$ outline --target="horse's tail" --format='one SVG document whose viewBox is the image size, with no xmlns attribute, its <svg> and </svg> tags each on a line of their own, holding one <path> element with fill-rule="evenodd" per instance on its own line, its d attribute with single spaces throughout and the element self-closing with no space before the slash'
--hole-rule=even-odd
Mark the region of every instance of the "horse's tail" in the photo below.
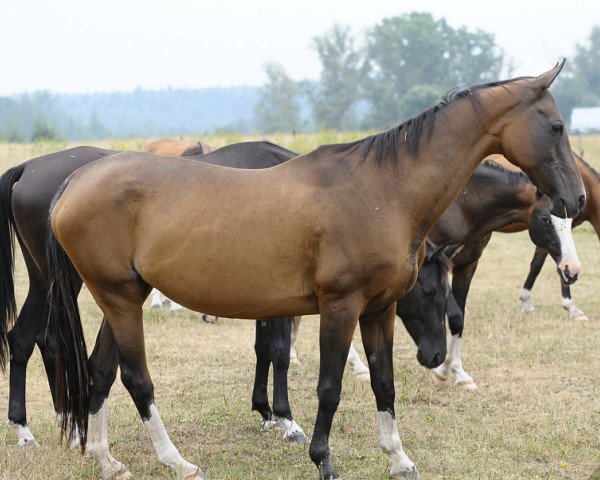
<svg viewBox="0 0 600 480">
<path fill-rule="evenodd" d="M 6 171 L 0 178 L 0 369 L 5 372 L 8 347 L 7 334 L 10 327 L 14 321 L 16 314 L 16 306 L 14 288 L 14 244 L 15 228 L 12 207 L 12 192 L 14 184 L 21 178 L 25 168 L 23 164 Z"/>
<path fill-rule="evenodd" d="M 58 411 L 62 414 L 61 423 L 61 438 L 66 437 L 69 442 L 78 433 L 80 438 L 82 453 L 85 449 L 87 434 L 89 387 L 89 380 L 87 364 L 87 353 L 77 301 L 77 292 L 71 281 L 73 270 L 69 259 L 53 232 L 49 220 L 46 247 L 48 263 L 49 289 L 49 308 L 48 327 L 57 342 L 55 359 L 56 375 L 56 394 Z M 50 213 L 65 187 L 66 181 L 57 194 L 51 206 Z"/>
</svg>

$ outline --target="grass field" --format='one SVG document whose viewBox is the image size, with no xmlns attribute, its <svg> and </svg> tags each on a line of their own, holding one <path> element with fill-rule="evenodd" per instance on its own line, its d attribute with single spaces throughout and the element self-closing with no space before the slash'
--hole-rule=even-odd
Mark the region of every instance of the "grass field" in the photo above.
<svg viewBox="0 0 600 480">
<path fill-rule="evenodd" d="M 527 479 L 587 479 L 600 464 L 600 405 L 597 367 L 600 363 L 600 306 L 597 300 L 597 280 L 600 276 L 600 260 L 597 237 L 589 226 L 581 226 L 574 235 L 584 269 L 573 289 L 573 297 L 591 321 L 574 323 L 561 308 L 558 278 L 552 265 L 547 264 L 532 293 L 537 310 L 530 316 L 522 316 L 517 296 L 527 272 L 533 249 L 526 234 L 495 235 L 483 256 L 470 293 L 463 346 L 463 365 L 481 387 L 474 393 L 455 388 L 437 389 L 430 382 L 429 372 L 416 364 L 415 348 L 401 324 L 397 322 L 395 345 L 396 413 L 405 450 L 416 463 L 424 480 Z M 249 411 L 254 368 L 254 322 L 224 319 L 214 326 L 200 322 L 196 313 L 145 312 L 146 346 L 158 407 L 173 441 L 187 459 L 199 465 L 213 479 L 267 480 L 317 478 L 305 446 L 283 444 L 277 432 L 260 432 L 259 414 Z M 41 446 L 20 450 L 11 427 L 0 422 L 0 479 L 100 479 L 100 469 L 88 458 L 61 447 L 41 358 L 36 350 L 29 365 L 27 394 L 29 425 Z M 375 401 L 369 386 L 354 379 L 348 371 L 344 379 L 342 402 L 332 425 L 331 444 L 334 462 L 343 479 L 388 479 L 388 460 L 379 447 Z M 110 395 L 109 432 L 112 455 L 125 464 L 138 479 L 172 478 L 170 470 L 158 463 L 147 434 L 125 389 L 118 380 Z M 316 415 L 316 383 L 318 370 L 317 317 L 311 317 L 302 324 L 298 347 L 301 365 L 290 367 L 290 398 L 296 419 L 309 435 Z M 6 145 L 0 145 L 0 169 L 4 169 L 38 155 L 64 148 L 66 144 Z M 270 140 L 303 153 L 322 143 L 351 140 L 357 136 L 324 133 L 310 136 L 272 136 Z M 100 322 L 99 311 L 84 288 L 80 300 L 88 345 L 92 344 Z M 571 138 L 573 148 L 595 166 L 600 168 L 600 137 Z M 18 298 L 21 303 L 28 288 L 24 266 L 20 261 L 16 269 Z M 100 143 L 108 148 L 139 149 L 146 139 Z M 6 414 L 8 399 L 8 377 L 0 375 L 0 413 Z M 215 146 L 241 140 L 242 137 L 206 137 Z"/>
</svg>

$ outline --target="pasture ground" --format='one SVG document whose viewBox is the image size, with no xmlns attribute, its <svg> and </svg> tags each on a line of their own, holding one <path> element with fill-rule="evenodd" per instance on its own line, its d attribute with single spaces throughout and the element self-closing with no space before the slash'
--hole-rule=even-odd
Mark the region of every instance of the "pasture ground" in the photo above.
<svg viewBox="0 0 600 480">
<path fill-rule="evenodd" d="M 526 276 L 533 249 L 526 234 L 496 234 L 483 256 L 471 289 L 463 348 L 464 366 L 481 387 L 474 393 L 455 388 L 433 388 L 428 371 L 418 366 L 413 344 L 399 321 L 396 328 L 395 349 L 396 409 L 401 437 L 407 453 L 417 464 L 424 480 L 587 479 L 600 464 L 600 401 L 597 396 L 600 335 L 600 306 L 597 300 L 597 282 L 600 272 L 597 237 L 590 226 L 581 226 L 574 235 L 584 269 L 572 292 L 577 304 L 590 318 L 590 322 L 572 322 L 561 308 L 558 278 L 549 260 L 532 293 L 536 311 L 528 317 L 521 314 L 517 295 Z M 187 459 L 197 464 L 213 479 L 273 480 L 318 478 L 305 446 L 283 444 L 277 432 L 260 432 L 259 414 L 249 411 L 254 369 L 254 322 L 224 319 L 214 326 L 201 322 L 195 312 L 174 313 L 145 310 L 147 352 L 159 410 L 174 443 Z M 20 450 L 10 425 L 0 422 L 0 479 L 100 479 L 100 469 L 88 458 L 61 447 L 41 358 L 36 350 L 30 364 L 27 395 L 29 424 L 41 446 Z M 388 479 L 388 459 L 379 448 L 374 398 L 368 385 L 355 380 L 347 370 L 344 380 L 342 401 L 333 423 L 331 445 L 334 462 L 344 479 Z M 118 379 L 110 395 L 109 431 L 112 453 L 139 479 L 173 478 L 170 471 L 158 462 L 146 432 L 125 389 Z M 318 370 L 318 319 L 312 316 L 303 322 L 298 346 L 301 364 L 290 368 L 290 396 L 296 419 L 310 436 L 318 404 L 315 393 Z M 45 143 L 32 145 L 0 145 L 0 166 L 2 171 L 27 159 L 69 146 Z M 269 139 L 302 153 L 322 143 L 356 139 L 327 132 L 311 136 L 274 136 Z M 90 351 L 100 320 L 99 311 L 85 288 L 79 299 Z M 600 137 L 571 138 L 573 149 L 600 168 Z M 24 265 L 19 261 L 16 270 L 18 299 L 21 303 L 28 288 Z M 146 139 L 99 143 L 108 148 L 139 149 Z M 8 376 L 0 376 L 0 413 L 6 415 L 8 398 Z M 243 139 L 233 136 L 205 138 L 216 147 Z"/>
</svg>

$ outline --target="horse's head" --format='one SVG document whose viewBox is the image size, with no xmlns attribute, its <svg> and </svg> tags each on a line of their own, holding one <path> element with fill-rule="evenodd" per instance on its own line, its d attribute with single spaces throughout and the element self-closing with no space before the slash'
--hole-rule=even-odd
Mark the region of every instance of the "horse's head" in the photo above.
<svg viewBox="0 0 600 480">
<path fill-rule="evenodd" d="M 529 221 L 529 234 L 532 241 L 538 246 L 547 250 L 555 262 L 562 277 L 566 283 L 571 284 L 575 282 L 579 273 L 581 266 L 571 234 L 572 218 L 559 218 L 551 213 L 552 205 L 549 198 L 537 193 L 537 201 Z"/>
<path fill-rule="evenodd" d="M 565 124 L 554 99 L 548 89 L 561 70 L 564 64 L 564 60 L 555 67 L 537 77 L 524 78 L 498 87 L 515 94 L 518 101 L 508 102 L 502 118 L 490 132 L 499 139 L 502 152 L 506 158 L 526 172 L 536 186 L 545 194 L 552 200 L 551 214 L 558 218 L 574 217 L 585 204 L 585 192 L 580 174 L 574 162 Z"/>
<path fill-rule="evenodd" d="M 397 312 L 418 348 L 417 357 L 420 364 L 429 368 L 434 368 L 440 365 L 445 359 L 447 351 L 445 323 L 447 300 L 450 289 L 448 278 L 450 262 L 445 253 L 450 249 L 446 247 L 436 247 L 427 241 L 425 260 L 419 271 L 418 278 L 412 290 L 397 301 Z"/>
</svg>

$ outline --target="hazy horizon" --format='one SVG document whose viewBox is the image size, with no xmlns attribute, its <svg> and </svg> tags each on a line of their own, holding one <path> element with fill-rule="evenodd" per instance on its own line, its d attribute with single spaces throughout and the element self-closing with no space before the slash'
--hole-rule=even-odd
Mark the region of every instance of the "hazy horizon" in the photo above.
<svg viewBox="0 0 600 480">
<path fill-rule="evenodd" d="M 318 78 L 320 64 L 311 39 L 326 32 L 336 23 L 351 26 L 358 42 L 367 29 L 384 18 L 416 11 L 429 12 L 436 18 L 444 17 L 453 28 L 465 27 L 471 31 L 478 29 L 493 33 L 497 44 L 514 64 L 514 76 L 538 74 L 553 66 L 559 58 L 572 55 L 576 44 L 585 42 L 594 25 L 600 25 L 600 3 L 590 0 L 575 2 L 566 9 L 563 2 L 534 0 L 527 2 L 508 0 L 496 5 L 457 0 L 451 3 L 432 0 L 405 0 L 401 6 L 387 0 L 372 0 L 367 6 L 336 1 L 324 2 L 306 0 L 300 8 L 272 0 L 259 0 L 252 3 L 235 1 L 216 3 L 150 0 L 109 0 L 94 4 L 72 0 L 57 0 L 51 3 L 34 0 L 24 0 L 3 6 L 5 23 L 0 33 L 0 57 L 3 73 L 0 77 L 0 96 L 45 90 L 56 93 L 77 94 L 173 88 L 192 89 L 237 86 L 260 86 L 265 80 L 263 65 L 270 61 L 280 63 L 295 80 Z"/>
</svg>

